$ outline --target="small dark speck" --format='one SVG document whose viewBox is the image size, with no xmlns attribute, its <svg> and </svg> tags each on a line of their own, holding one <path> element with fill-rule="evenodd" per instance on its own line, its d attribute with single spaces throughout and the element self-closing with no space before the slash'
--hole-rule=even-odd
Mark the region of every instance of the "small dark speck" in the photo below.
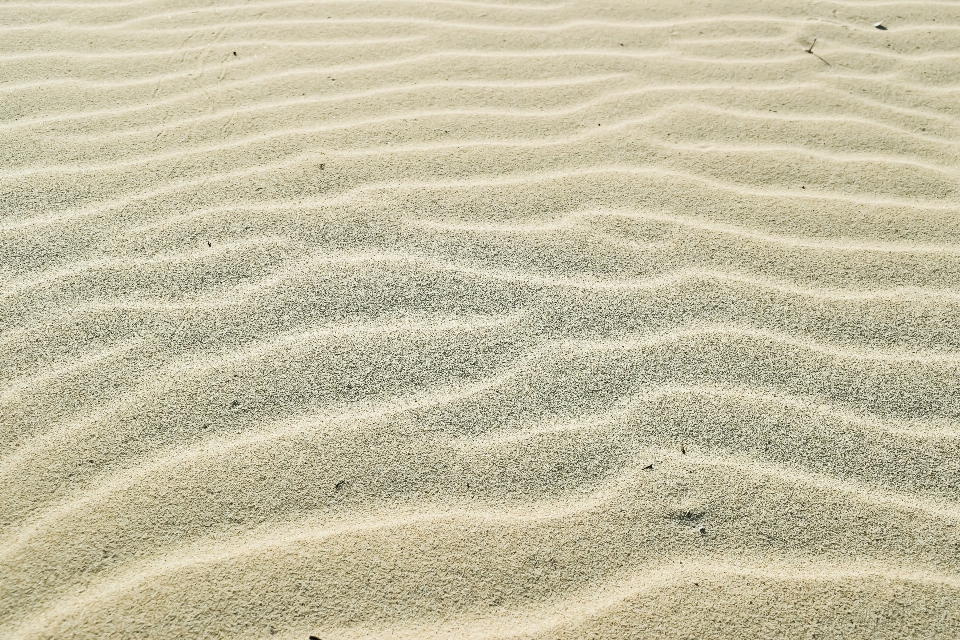
<svg viewBox="0 0 960 640">
<path fill-rule="evenodd" d="M 622 44 L 621 42 L 619 46 L 624 46 L 623 42 Z"/>
<path fill-rule="evenodd" d="M 255 191 L 259 191 L 263 190 L 263 187 L 259 187 L 255 189 Z"/>
<path fill-rule="evenodd" d="M 321 163 L 319 166 L 319 167 L 322 171 L 325 167 L 325 163 Z"/>
<path fill-rule="evenodd" d="M 239 406 L 239 404 L 240 404 L 238 400 L 234 400 L 231 402 L 231 406 L 234 407 Z"/>
<path fill-rule="evenodd" d="M 687 453 L 684 445 L 681 445 L 680 449 L 681 453 L 681 454 L 686 455 L 686 453 Z"/>
<path fill-rule="evenodd" d="M 693 583 L 694 585 L 695 586 L 700 586 L 698 582 Z"/>
<path fill-rule="evenodd" d="M 654 466 L 652 463 L 643 468 L 643 470 L 653 470 Z"/>
<path fill-rule="evenodd" d="M 705 535 L 706 533 L 706 529 L 704 526 L 700 526 L 698 529 L 698 530 L 701 535 Z"/>
<path fill-rule="evenodd" d="M 212 245 L 210 241 L 207 241 L 208 247 L 212 247 Z"/>
<path fill-rule="evenodd" d="M 800 187 L 803 189 L 805 189 L 805 186 Z"/>
<path fill-rule="evenodd" d="M 882 22 L 879 22 L 874 25 L 876 29 L 886 31 L 887 27 L 882 24 Z"/>
<path fill-rule="evenodd" d="M 338 491 L 343 488 L 345 484 L 345 480 L 340 480 L 335 484 L 334 488 L 337 492 Z"/>
<path fill-rule="evenodd" d="M 310 637 L 309 635 L 309 640 L 321 640 L 315 636 L 311 635 Z"/>
<path fill-rule="evenodd" d="M 233 53 L 233 56 L 237 56 L 237 52 L 235 50 Z"/>
</svg>

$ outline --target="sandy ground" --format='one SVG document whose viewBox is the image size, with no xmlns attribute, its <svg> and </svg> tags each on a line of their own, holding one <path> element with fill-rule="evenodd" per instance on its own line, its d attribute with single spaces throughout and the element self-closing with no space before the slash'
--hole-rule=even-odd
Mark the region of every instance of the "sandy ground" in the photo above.
<svg viewBox="0 0 960 640">
<path fill-rule="evenodd" d="M 13 640 L 141 638 L 855 638 L 960 637 L 960 6 L 955 2 L 625 1 L 284 0 L 237 2 L 165 0 L 9 2 L 0 6 L 0 637 Z"/>
</svg>

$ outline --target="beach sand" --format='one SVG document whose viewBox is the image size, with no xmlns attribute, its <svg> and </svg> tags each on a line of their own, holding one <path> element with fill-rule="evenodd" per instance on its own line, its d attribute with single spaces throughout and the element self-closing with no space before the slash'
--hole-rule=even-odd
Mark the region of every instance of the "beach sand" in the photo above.
<svg viewBox="0 0 960 640">
<path fill-rule="evenodd" d="M 5 639 L 212 638 L 960 638 L 960 4 L 952 2 L 330 0 L 326 1 L 11 0 L 0 5 L 0 637 Z"/>
</svg>

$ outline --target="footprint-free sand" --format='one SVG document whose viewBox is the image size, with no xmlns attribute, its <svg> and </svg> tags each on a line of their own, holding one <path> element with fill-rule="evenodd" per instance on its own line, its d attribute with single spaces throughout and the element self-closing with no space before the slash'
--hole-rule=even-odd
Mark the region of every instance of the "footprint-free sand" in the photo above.
<svg viewBox="0 0 960 640">
<path fill-rule="evenodd" d="M 11 640 L 471 638 L 960 638 L 960 5 L 954 2 L 699 1 L 209 0 L 6 1 L 0 10 L 0 637 Z"/>
</svg>

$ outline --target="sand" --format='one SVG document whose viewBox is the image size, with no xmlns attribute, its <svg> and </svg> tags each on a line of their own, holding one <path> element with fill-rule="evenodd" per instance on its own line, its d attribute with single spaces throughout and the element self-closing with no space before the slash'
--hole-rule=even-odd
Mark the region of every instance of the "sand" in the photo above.
<svg viewBox="0 0 960 640">
<path fill-rule="evenodd" d="M 144 638 L 939 638 L 960 637 L 960 8 L 955 2 L 326 0 L 10 1 L 0 6 L 0 639 Z"/>
</svg>

